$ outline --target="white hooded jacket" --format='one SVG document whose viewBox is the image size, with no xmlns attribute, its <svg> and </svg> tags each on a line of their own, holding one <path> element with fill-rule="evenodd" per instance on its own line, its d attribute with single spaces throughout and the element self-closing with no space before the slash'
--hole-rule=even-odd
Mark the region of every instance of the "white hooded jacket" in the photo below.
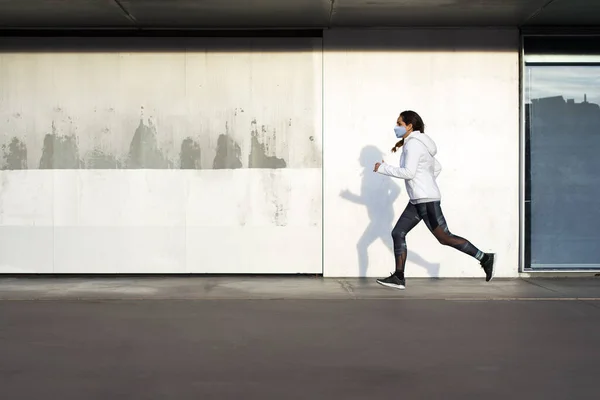
<svg viewBox="0 0 600 400">
<path fill-rule="evenodd" d="M 441 200 L 441 194 L 437 184 L 436 179 L 442 168 L 440 164 L 435 158 L 437 151 L 436 145 L 430 137 L 419 131 L 413 131 L 404 141 L 402 152 L 400 159 L 400 166 L 396 167 L 385 163 L 381 164 L 377 172 L 384 175 L 404 179 L 407 192 L 412 203 L 420 203 Z"/>
</svg>

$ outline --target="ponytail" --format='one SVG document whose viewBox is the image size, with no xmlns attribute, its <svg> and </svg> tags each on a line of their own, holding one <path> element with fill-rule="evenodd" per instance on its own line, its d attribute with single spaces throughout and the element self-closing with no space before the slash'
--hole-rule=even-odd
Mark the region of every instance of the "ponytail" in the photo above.
<svg viewBox="0 0 600 400">
<path fill-rule="evenodd" d="M 401 140 L 397 142 L 393 148 L 390 150 L 394 153 L 403 146 L 404 142 L 404 139 L 401 139 Z"/>
</svg>

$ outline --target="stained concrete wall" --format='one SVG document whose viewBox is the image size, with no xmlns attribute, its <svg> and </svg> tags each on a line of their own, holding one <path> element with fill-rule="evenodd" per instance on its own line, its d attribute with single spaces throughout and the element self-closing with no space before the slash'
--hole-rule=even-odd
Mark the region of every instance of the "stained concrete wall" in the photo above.
<svg viewBox="0 0 600 400">
<path fill-rule="evenodd" d="M 403 182 L 372 174 L 373 164 L 382 158 L 394 164 L 399 158 L 388 151 L 395 142 L 392 129 L 399 111 L 413 108 L 424 117 L 428 133 L 437 141 L 443 171 L 438 180 L 443 194 L 443 208 L 451 230 L 471 240 L 483 250 L 498 252 L 498 276 L 516 276 L 518 268 L 519 112 L 518 31 L 510 29 L 421 30 L 370 31 L 326 30 L 324 39 L 179 40 L 133 39 L 78 43 L 24 39 L 5 40 L 0 58 L 0 136 L 3 169 L 0 173 L 0 272 L 322 272 L 327 276 L 384 276 L 393 269 L 390 230 L 408 201 Z M 438 243 L 422 224 L 409 234 L 408 276 L 482 277 L 476 261 Z"/>
<path fill-rule="evenodd" d="M 3 39 L 0 46 L 0 272 L 211 272 L 321 272 L 321 164 L 322 61 L 321 38 L 249 39 Z M 291 243 L 301 257 L 293 257 L 289 250 Z"/>
<path fill-rule="evenodd" d="M 498 276 L 517 276 L 519 261 L 519 83 L 518 31 L 514 29 L 453 29 L 429 30 L 408 29 L 375 31 L 353 30 L 333 30 L 324 32 L 324 77 L 324 263 L 326 276 L 387 276 L 394 268 L 390 231 L 409 200 L 403 182 L 372 173 L 374 163 L 382 159 L 393 164 L 398 162 L 398 155 L 389 152 L 396 140 L 393 130 L 398 113 L 406 109 L 415 110 L 424 118 L 427 133 L 436 141 L 443 170 L 438 180 L 442 193 L 442 206 L 451 231 L 470 240 L 483 251 L 498 252 Z M 460 277 L 482 277 L 483 273 L 476 261 L 451 248 L 441 246 L 422 223 L 408 235 L 409 254 L 406 270 L 407 276 Z"/>
</svg>

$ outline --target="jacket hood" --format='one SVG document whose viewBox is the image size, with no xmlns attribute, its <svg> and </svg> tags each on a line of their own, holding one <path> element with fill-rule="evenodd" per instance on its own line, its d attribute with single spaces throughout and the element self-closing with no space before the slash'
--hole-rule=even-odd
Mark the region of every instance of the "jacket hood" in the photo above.
<svg viewBox="0 0 600 400">
<path fill-rule="evenodd" d="M 415 131 L 410 134 L 406 140 L 417 140 L 424 144 L 431 156 L 435 156 L 437 152 L 437 147 L 434 141 L 427 135 L 418 131 Z"/>
</svg>

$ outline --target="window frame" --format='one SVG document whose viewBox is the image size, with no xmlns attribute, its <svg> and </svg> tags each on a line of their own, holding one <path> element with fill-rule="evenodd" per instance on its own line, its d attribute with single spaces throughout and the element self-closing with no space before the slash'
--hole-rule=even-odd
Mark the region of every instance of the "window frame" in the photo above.
<svg viewBox="0 0 600 400">
<path fill-rule="evenodd" d="M 543 30 L 520 30 L 519 52 L 519 122 L 520 126 L 519 155 L 519 273 L 557 273 L 595 272 L 600 271 L 600 267 L 587 267 L 583 265 L 573 264 L 573 268 L 540 267 L 532 268 L 531 245 L 531 223 L 530 219 L 531 207 L 531 196 L 529 135 L 526 126 L 526 94 L 525 79 L 527 66 L 600 66 L 600 28 L 572 31 L 555 29 L 553 33 Z M 534 61 L 527 61 L 528 56 L 525 42 L 529 39 L 533 41 L 532 48 L 529 58 L 533 55 Z M 538 49 L 534 48 L 537 43 Z M 535 60 L 536 56 L 540 61 Z"/>
</svg>

